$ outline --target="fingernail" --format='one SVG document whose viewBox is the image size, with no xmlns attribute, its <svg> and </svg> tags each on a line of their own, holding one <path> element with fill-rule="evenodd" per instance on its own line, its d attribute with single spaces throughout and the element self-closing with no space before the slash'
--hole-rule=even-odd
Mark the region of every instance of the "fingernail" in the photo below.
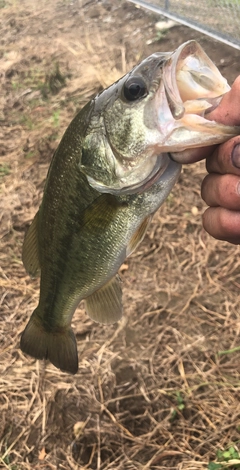
<svg viewBox="0 0 240 470">
<path fill-rule="evenodd" d="M 231 157 L 233 166 L 237 167 L 235 168 L 240 168 L 240 143 L 239 143 L 235 145 L 232 151 Z"/>
<path fill-rule="evenodd" d="M 240 197 L 240 181 L 237 185 L 237 192 Z"/>
</svg>

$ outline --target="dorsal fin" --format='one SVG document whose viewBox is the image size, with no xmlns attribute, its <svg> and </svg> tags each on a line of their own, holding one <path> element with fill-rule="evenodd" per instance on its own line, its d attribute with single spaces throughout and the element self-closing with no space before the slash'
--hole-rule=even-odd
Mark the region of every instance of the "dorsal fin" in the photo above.
<svg viewBox="0 0 240 470">
<path fill-rule="evenodd" d="M 120 283 L 121 281 L 118 275 L 117 275 L 101 288 L 94 292 L 92 295 L 85 299 L 85 305 L 87 313 L 91 319 L 97 322 L 106 324 L 114 323 L 121 319 L 122 313 L 122 291 Z"/>
<path fill-rule="evenodd" d="M 128 244 L 126 252 L 127 256 L 128 257 L 137 247 L 143 239 L 150 223 L 152 218 L 152 216 L 150 215 L 144 219 L 138 228 L 133 235 L 129 243 Z"/>
<path fill-rule="evenodd" d="M 40 275 L 40 269 L 41 271 L 40 264 L 39 256 L 38 235 L 38 226 L 39 210 L 35 216 L 26 234 L 23 245 L 22 258 L 23 263 L 26 270 L 28 274 L 32 277 L 36 277 Z"/>
</svg>

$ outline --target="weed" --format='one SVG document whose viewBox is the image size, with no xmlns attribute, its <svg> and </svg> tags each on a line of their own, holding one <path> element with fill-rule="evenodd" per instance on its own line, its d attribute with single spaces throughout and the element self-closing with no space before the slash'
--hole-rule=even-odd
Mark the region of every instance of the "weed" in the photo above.
<svg viewBox="0 0 240 470">
<path fill-rule="evenodd" d="M 219 351 L 218 354 L 219 356 L 224 355 L 230 354 L 240 351 L 240 346 L 237 346 L 237 347 L 227 350 Z"/>
<path fill-rule="evenodd" d="M 8 164 L 2 163 L 4 164 L 0 164 L 0 177 L 6 176 L 6 175 L 10 174 L 11 170 L 11 168 Z"/>
<path fill-rule="evenodd" d="M 52 119 L 54 127 L 58 127 L 59 125 L 59 118 L 60 110 L 56 110 L 58 111 L 54 111 L 52 117 Z"/>
<path fill-rule="evenodd" d="M 11 83 L 13 90 L 14 90 L 18 91 L 21 87 L 20 83 L 18 81 L 14 80 L 12 80 Z"/>
<path fill-rule="evenodd" d="M 148 45 L 153 44 L 157 42 L 159 42 L 163 39 L 165 38 L 167 31 L 168 30 L 161 30 L 160 32 L 160 30 L 156 32 L 156 36 L 152 39 L 147 40 L 146 43 Z"/>
<path fill-rule="evenodd" d="M 208 470 L 223 470 L 222 464 L 220 463 L 210 462 L 208 465 Z"/>
<path fill-rule="evenodd" d="M 160 31 L 160 30 L 156 32 L 156 36 L 155 41 L 156 42 L 160 41 L 165 38 L 167 31 L 168 30 L 164 30 Z"/>
<path fill-rule="evenodd" d="M 167 198 L 166 202 L 169 206 L 170 207 L 174 205 L 175 199 L 174 195 L 173 195 L 171 192 Z"/>
<path fill-rule="evenodd" d="M 180 391 L 177 391 L 176 394 L 176 407 L 172 409 L 172 411 L 170 419 L 172 421 L 177 417 L 178 411 L 180 411 L 184 410 L 185 406 L 183 397 L 182 396 Z"/>
<path fill-rule="evenodd" d="M 34 151 L 30 151 L 26 153 L 25 156 L 26 159 L 31 159 L 34 155 Z"/>
<path fill-rule="evenodd" d="M 11 460 L 10 457 L 7 452 L 8 452 L 8 449 L 6 447 L 6 451 L 4 455 L 2 457 L 0 454 L 0 465 L 1 463 L 5 466 L 3 467 L 6 468 L 9 470 L 18 470 L 19 467 L 17 465 L 13 464 L 11 464 Z"/>
<path fill-rule="evenodd" d="M 216 455 L 217 457 L 218 462 L 210 462 L 208 465 L 208 470 L 223 470 L 228 469 L 235 470 L 240 469 L 240 454 L 238 450 L 232 445 L 226 450 L 218 450 Z"/>
</svg>

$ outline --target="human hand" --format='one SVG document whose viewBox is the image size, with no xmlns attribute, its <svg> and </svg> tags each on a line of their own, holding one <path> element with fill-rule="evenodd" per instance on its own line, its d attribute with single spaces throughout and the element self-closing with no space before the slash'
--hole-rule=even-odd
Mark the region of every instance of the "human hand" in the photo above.
<svg viewBox="0 0 240 470">
<path fill-rule="evenodd" d="M 209 174 L 204 179 L 202 185 L 202 197 L 209 207 L 203 215 L 203 226 L 210 235 L 218 239 L 227 241 L 236 244 L 240 244 L 240 135 L 220 145 L 186 150 L 173 156 L 178 159 L 179 162 L 189 164 L 206 158 L 206 167 Z M 226 125 L 240 125 L 240 75 L 235 81 L 230 91 L 224 95 L 218 107 L 207 114 L 207 118 Z"/>
<path fill-rule="evenodd" d="M 214 149 L 209 156 L 209 149 L 206 149 L 206 167 L 209 174 L 203 179 L 201 195 L 203 199 L 209 207 L 203 215 L 203 226 L 210 235 L 218 239 L 227 241 L 234 244 L 240 244 L 240 136 L 237 136 Z M 227 125 L 240 125 L 240 75 L 235 81 L 231 89 L 223 98 L 219 106 L 207 117 Z M 204 149 L 202 149 L 202 157 L 204 154 Z"/>
</svg>

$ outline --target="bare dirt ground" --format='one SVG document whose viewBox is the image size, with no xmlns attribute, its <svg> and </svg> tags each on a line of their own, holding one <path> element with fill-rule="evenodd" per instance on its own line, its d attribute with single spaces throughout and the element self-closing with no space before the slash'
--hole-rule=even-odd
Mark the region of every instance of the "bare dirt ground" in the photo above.
<svg viewBox="0 0 240 470">
<path fill-rule="evenodd" d="M 175 27 L 161 36 L 154 27 L 158 17 L 136 8 L 130 3 L 106 0 L 96 1 L 0 0 L 0 8 L 0 129 L 1 209 L 0 350 L 0 469 L 46 469 L 133 470 L 175 469 L 182 470 L 240 468 L 240 399 L 239 302 L 240 273 L 239 248 L 210 238 L 202 229 L 201 220 L 204 204 L 200 197 L 200 185 L 205 173 L 204 162 L 184 168 L 179 182 L 162 208 L 155 216 L 147 236 L 136 253 L 123 265 L 121 273 L 124 283 L 125 318 L 117 325 L 101 326 L 90 321 L 81 304 L 74 316 L 73 325 L 78 341 L 79 357 L 79 373 L 74 377 L 60 372 L 52 366 L 24 356 L 19 349 L 20 334 L 37 303 L 39 292 L 39 280 L 31 280 L 26 274 L 21 261 L 21 250 L 24 234 L 40 203 L 47 170 L 53 153 L 66 127 L 75 114 L 91 96 L 114 81 L 140 60 L 154 51 L 170 51 L 186 40 L 196 37 L 230 83 L 239 73 L 239 52 L 182 26 Z"/>
</svg>

